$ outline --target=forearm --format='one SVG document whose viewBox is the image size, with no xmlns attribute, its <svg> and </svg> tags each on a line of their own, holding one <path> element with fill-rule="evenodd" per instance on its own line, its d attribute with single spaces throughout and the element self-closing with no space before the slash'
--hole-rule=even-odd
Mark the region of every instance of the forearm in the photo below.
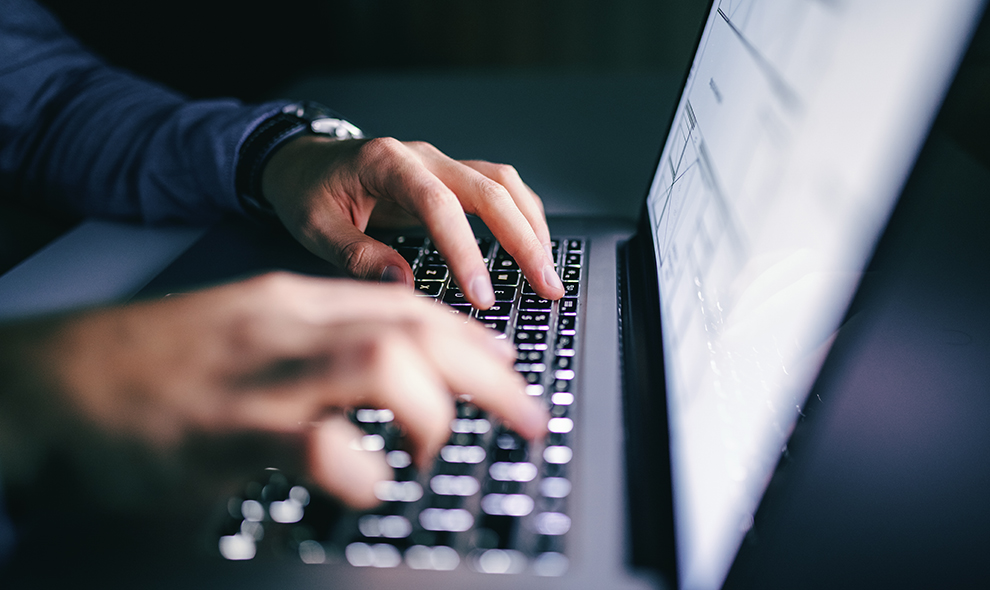
<svg viewBox="0 0 990 590">
<path fill-rule="evenodd" d="M 233 183 L 238 146 L 248 132 L 279 105 L 271 104 L 248 108 L 233 100 L 191 101 L 162 87 L 107 66 L 66 35 L 50 15 L 32 3 L 15 0 L 0 0 L 0 161 L 0 193 L 21 200 L 81 215 L 154 222 L 204 222 L 240 208 Z"/>
</svg>

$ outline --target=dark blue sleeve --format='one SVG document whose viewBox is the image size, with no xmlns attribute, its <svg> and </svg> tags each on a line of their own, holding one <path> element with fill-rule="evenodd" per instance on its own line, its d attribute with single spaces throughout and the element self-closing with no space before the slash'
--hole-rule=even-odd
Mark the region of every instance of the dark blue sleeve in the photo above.
<svg viewBox="0 0 990 590">
<path fill-rule="evenodd" d="M 193 101 L 158 85 L 108 66 L 67 34 L 53 16 L 30 0 L 0 0 L 0 195 L 80 215 L 158 223 L 181 222 L 200 223 L 212 220 L 229 211 L 242 211 L 235 192 L 235 166 L 239 145 L 256 126 L 285 103 L 246 106 L 234 100 Z"/>
</svg>

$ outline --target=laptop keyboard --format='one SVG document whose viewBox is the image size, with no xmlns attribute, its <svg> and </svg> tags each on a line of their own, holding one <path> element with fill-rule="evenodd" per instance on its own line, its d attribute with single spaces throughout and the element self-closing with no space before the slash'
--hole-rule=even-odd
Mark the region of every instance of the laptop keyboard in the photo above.
<svg viewBox="0 0 990 590">
<path fill-rule="evenodd" d="M 278 470 L 269 470 L 263 480 L 249 485 L 242 497 L 232 498 L 220 543 L 220 554 L 229 559 L 253 559 L 267 528 L 282 527 L 275 535 L 282 547 L 309 564 L 343 560 L 357 567 L 396 567 L 402 564 L 414 569 L 448 570 L 463 567 L 486 573 L 531 572 L 542 575 L 561 575 L 567 570 L 566 543 L 571 524 L 568 508 L 571 483 L 575 357 L 579 326 L 578 301 L 585 252 L 582 240 L 553 240 L 553 255 L 567 295 L 555 302 L 540 298 L 522 275 L 515 261 L 489 237 L 477 241 L 490 270 L 497 302 L 489 310 L 477 310 L 468 304 L 445 263 L 427 238 L 400 236 L 391 244 L 413 267 L 417 295 L 447 306 L 450 312 L 475 319 L 516 345 L 517 357 L 515 367 L 527 382 L 526 393 L 542 399 L 550 411 L 549 434 L 541 441 L 527 442 L 470 402 L 458 401 L 450 437 L 429 473 L 414 469 L 390 410 L 371 408 L 355 409 L 350 417 L 365 432 L 360 445 L 367 450 L 383 450 L 395 476 L 393 481 L 380 482 L 374 491 L 383 504 L 368 512 L 333 514 L 330 500 L 312 495 L 303 485 L 292 485 Z"/>
</svg>

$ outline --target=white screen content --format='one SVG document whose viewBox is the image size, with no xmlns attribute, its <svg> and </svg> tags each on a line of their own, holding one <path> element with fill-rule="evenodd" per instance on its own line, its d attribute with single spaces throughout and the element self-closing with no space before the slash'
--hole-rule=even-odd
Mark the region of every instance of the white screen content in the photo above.
<svg viewBox="0 0 990 590">
<path fill-rule="evenodd" d="M 977 0 L 715 0 L 655 175 L 648 201 L 658 267 L 666 374 L 679 579 L 682 588 L 717 588 L 722 584 L 849 302 L 919 150 L 983 2 Z"/>
</svg>

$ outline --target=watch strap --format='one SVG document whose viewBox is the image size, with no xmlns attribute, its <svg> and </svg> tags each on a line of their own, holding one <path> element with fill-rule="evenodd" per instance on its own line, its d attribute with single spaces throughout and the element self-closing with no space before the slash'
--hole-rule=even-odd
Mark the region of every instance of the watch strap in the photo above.
<svg viewBox="0 0 990 590">
<path fill-rule="evenodd" d="M 238 160 L 235 175 L 235 189 L 243 207 L 250 213 L 271 217 L 275 212 L 262 194 L 262 174 L 267 163 L 277 150 L 291 139 L 304 134 L 321 135 L 338 139 L 362 138 L 364 134 L 354 125 L 339 117 L 328 108 L 313 102 L 291 103 L 259 124 L 242 143 L 238 153 Z"/>
</svg>

